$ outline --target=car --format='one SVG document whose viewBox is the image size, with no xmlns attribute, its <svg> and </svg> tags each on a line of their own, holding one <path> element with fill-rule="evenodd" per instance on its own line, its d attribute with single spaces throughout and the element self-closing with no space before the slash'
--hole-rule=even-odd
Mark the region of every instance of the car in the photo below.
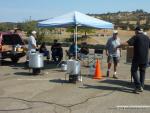
<svg viewBox="0 0 150 113">
<path fill-rule="evenodd" d="M 10 58 L 12 62 L 17 63 L 21 57 L 25 56 L 26 55 L 25 48 L 26 50 L 25 45 L 25 44 L 20 35 L 16 33 L 6 32 L 0 32 L 0 57 L 1 61 L 3 59 Z"/>
</svg>

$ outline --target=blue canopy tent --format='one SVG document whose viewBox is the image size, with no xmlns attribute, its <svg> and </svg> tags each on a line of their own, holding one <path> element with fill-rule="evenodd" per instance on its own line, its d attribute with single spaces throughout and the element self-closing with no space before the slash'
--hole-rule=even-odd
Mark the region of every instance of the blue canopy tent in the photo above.
<svg viewBox="0 0 150 113">
<path fill-rule="evenodd" d="M 101 20 L 87 15 L 76 11 L 74 12 L 73 12 L 60 16 L 52 18 L 39 22 L 38 23 L 38 27 L 63 27 L 74 26 L 75 30 L 75 35 L 74 35 L 75 37 L 74 38 L 77 46 L 77 27 L 79 26 L 83 26 L 92 28 L 103 29 L 113 29 L 114 27 L 114 25 L 112 23 Z M 77 58 L 77 49 L 76 51 L 76 60 Z"/>
</svg>

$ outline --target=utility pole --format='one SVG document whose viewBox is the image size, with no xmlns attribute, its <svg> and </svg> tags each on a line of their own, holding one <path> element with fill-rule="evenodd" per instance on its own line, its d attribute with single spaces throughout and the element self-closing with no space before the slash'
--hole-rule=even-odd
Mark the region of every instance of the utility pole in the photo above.
<svg viewBox="0 0 150 113">
<path fill-rule="evenodd" d="M 29 18 L 29 21 L 31 21 L 31 15 Z"/>
</svg>

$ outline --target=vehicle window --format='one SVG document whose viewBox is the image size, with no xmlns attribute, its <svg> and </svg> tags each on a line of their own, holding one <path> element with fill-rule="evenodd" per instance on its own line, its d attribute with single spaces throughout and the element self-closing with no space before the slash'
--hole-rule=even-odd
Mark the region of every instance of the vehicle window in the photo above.
<svg viewBox="0 0 150 113">
<path fill-rule="evenodd" d="M 7 35 L 3 35 L 2 43 L 6 45 L 17 45 L 18 44 L 23 45 L 24 43 L 23 44 L 22 40 L 19 35 L 15 34 L 10 34 L 12 35 L 9 34 Z"/>
</svg>

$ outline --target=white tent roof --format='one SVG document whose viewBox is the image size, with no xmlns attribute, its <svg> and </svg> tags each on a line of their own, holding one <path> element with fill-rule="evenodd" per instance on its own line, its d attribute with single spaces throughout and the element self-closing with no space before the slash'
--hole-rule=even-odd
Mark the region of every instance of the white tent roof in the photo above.
<svg viewBox="0 0 150 113">
<path fill-rule="evenodd" d="M 108 22 L 92 17 L 76 11 L 74 12 L 73 12 L 60 16 L 52 18 L 39 22 L 38 21 L 38 26 L 41 27 L 60 27 L 75 26 L 83 26 L 102 29 L 104 28 L 105 29 L 113 29 L 114 25 L 112 23 Z"/>
</svg>

